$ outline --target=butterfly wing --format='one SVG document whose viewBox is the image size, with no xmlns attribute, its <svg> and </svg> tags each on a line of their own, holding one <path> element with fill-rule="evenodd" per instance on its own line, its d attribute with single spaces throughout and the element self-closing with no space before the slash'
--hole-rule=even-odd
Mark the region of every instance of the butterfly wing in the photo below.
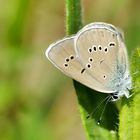
<svg viewBox="0 0 140 140">
<path fill-rule="evenodd" d="M 101 28 L 107 28 L 113 30 L 113 31 L 118 33 L 121 37 L 123 40 L 124 38 L 124 34 L 122 30 L 122 28 L 121 30 L 118 26 L 117 28 L 111 24 L 102 22 L 93 22 L 95 23 L 91 23 L 83 27 L 85 28 L 82 29 L 90 28 L 88 27 Z"/>
<path fill-rule="evenodd" d="M 119 78 L 121 78 L 121 80 L 123 76 L 123 80 L 124 79 L 127 79 L 127 83 L 130 83 L 128 84 L 127 85 L 127 89 L 132 89 L 132 81 L 129 70 L 128 59 L 127 51 L 125 45 L 123 41 L 120 42 L 121 47 L 119 48 L 118 57 L 118 67 L 119 65 L 118 69 L 119 73 Z"/>
<path fill-rule="evenodd" d="M 89 87 L 96 90 L 100 91 L 101 92 L 110 93 L 113 91 L 111 91 L 107 88 L 104 87 L 96 78 L 92 77 L 90 73 L 87 71 L 85 67 L 83 67 L 77 58 L 76 55 L 74 48 L 74 42 L 75 36 L 72 37 L 66 38 L 65 38 L 50 45 L 46 52 L 46 55 L 51 62 L 59 69 L 65 74 L 70 77 Z"/>
<path fill-rule="evenodd" d="M 115 84 L 118 84 L 119 80 L 118 75 L 118 70 L 120 71 L 122 75 L 121 76 L 123 77 L 127 67 L 127 57 L 125 47 L 123 41 L 123 37 L 121 33 L 113 25 L 102 23 L 92 23 L 83 28 L 77 35 L 75 41 L 75 48 L 77 55 L 78 58 L 81 63 L 88 71 L 92 76 L 92 77 L 96 78 L 98 82 L 105 86 L 104 87 L 104 88 L 108 87 L 109 89 L 114 91 L 115 93 L 116 91 Z"/>
<path fill-rule="evenodd" d="M 128 69 L 129 65 L 128 67 L 128 59 L 127 55 L 128 57 L 127 52 L 125 45 L 123 41 L 121 41 L 120 44 L 121 47 L 119 48 L 118 57 L 118 64 L 121 66 L 123 66 L 124 73 L 128 73 L 129 70 Z"/>
</svg>

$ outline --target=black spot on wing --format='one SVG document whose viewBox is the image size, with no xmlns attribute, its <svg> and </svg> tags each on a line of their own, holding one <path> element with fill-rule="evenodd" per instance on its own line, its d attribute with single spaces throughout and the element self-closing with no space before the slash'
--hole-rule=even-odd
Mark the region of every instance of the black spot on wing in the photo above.
<svg viewBox="0 0 140 140">
<path fill-rule="evenodd" d="M 85 72 L 83 71 L 87 70 L 85 68 L 81 70 L 81 74 Z"/>
<path fill-rule="evenodd" d="M 110 42 L 109 45 L 110 47 L 114 47 L 115 45 L 115 43 L 114 42 Z"/>
</svg>

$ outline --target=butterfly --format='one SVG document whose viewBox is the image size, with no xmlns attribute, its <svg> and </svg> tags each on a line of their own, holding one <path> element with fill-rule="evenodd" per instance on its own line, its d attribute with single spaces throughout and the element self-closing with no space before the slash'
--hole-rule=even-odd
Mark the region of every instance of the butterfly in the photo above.
<svg viewBox="0 0 140 140">
<path fill-rule="evenodd" d="M 109 94 L 111 97 L 111 101 L 115 101 L 119 99 L 123 96 L 130 97 L 130 91 L 132 88 L 132 82 L 129 70 L 128 59 L 126 47 L 124 41 L 124 36 L 121 30 L 110 24 L 101 22 L 94 22 L 96 23 L 91 23 L 82 28 L 78 33 L 72 36 L 64 38 L 63 39 L 51 44 L 48 48 L 45 53 L 47 57 L 53 65 L 63 72 L 66 75 L 86 86 L 96 91 Z"/>
</svg>

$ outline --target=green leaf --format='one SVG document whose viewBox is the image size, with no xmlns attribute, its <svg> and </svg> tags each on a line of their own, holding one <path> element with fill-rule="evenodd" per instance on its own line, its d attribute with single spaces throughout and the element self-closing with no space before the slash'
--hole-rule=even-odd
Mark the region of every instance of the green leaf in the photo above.
<svg viewBox="0 0 140 140">
<path fill-rule="evenodd" d="M 105 102 L 99 106 L 101 107 L 89 118 L 87 118 L 88 115 L 95 110 L 96 110 L 97 107 L 108 95 L 102 93 L 98 93 L 76 82 L 74 82 L 75 87 L 78 98 L 79 103 L 80 107 L 80 111 L 83 123 L 84 126 L 89 140 L 96 140 L 94 139 L 101 140 L 116 140 L 117 138 L 117 130 L 118 118 L 117 113 L 118 115 L 118 111 L 116 108 L 115 104 L 108 102 L 107 106 L 104 113 L 102 117 L 102 121 L 98 125 L 98 121 L 100 117 L 103 110 L 104 106 L 106 102 Z"/>
<path fill-rule="evenodd" d="M 138 140 L 140 137 L 140 110 L 139 112 L 140 106 L 140 83 L 139 85 L 140 77 L 140 50 L 138 47 L 134 52 L 131 59 L 131 67 L 133 82 L 133 89 L 134 87 L 132 94 L 135 94 L 129 99 L 123 99 L 122 108 L 120 112 L 120 119 L 119 132 L 120 140 Z"/>
</svg>

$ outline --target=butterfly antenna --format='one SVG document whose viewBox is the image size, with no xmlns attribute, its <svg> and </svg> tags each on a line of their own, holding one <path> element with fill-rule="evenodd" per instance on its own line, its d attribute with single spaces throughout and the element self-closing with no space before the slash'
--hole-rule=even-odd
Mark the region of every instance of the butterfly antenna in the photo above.
<svg viewBox="0 0 140 140">
<path fill-rule="evenodd" d="M 106 101 L 105 105 L 103 109 L 100 117 L 98 121 L 98 125 L 99 125 L 102 119 L 102 117 L 105 111 L 106 107 L 108 103 L 109 102 L 110 102 L 112 97 L 110 95 L 109 97 Z"/>
<path fill-rule="evenodd" d="M 92 117 L 92 116 L 97 110 L 98 109 L 100 108 L 102 103 L 107 100 L 111 98 L 109 98 L 110 96 L 111 95 L 108 96 L 102 100 L 98 106 L 87 116 L 87 119 Z"/>
</svg>

